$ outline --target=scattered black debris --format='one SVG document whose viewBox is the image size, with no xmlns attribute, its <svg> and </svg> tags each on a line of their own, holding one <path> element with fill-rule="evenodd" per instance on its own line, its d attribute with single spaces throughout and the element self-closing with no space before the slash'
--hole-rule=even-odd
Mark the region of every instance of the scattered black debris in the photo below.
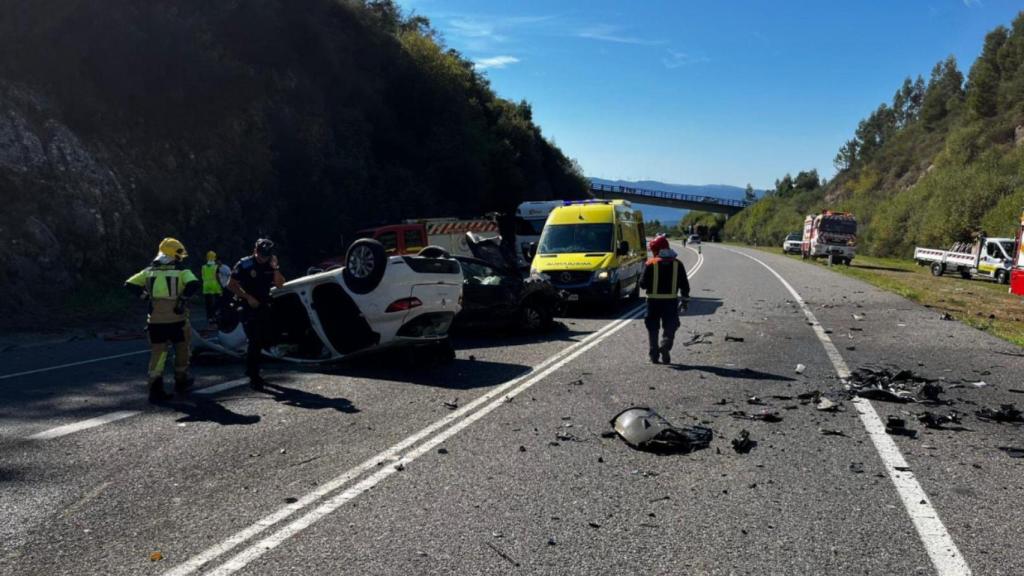
<svg viewBox="0 0 1024 576">
<path fill-rule="evenodd" d="M 758 413 L 749 414 L 745 411 L 737 410 L 730 413 L 730 416 L 740 419 L 754 420 L 772 423 L 782 422 L 783 418 L 776 412 L 763 411 Z"/>
<path fill-rule="evenodd" d="M 797 399 L 804 400 L 817 399 L 821 394 L 819 391 L 809 391 L 797 395 Z"/>
<path fill-rule="evenodd" d="M 711 344 L 711 341 L 706 338 L 713 336 L 713 332 L 706 332 L 704 333 L 693 333 L 689 341 L 683 343 L 683 346 L 687 347 L 698 344 Z"/>
<path fill-rule="evenodd" d="M 548 541 L 547 542 L 548 545 L 553 546 L 557 545 L 557 542 L 554 537 L 549 537 Z"/>
<path fill-rule="evenodd" d="M 622 411 L 611 420 L 611 425 L 618 435 L 632 447 L 636 449 L 660 453 L 685 453 L 709 447 L 713 434 L 712 429 L 702 426 L 675 427 L 651 409 L 642 407 L 635 407 Z"/>
<path fill-rule="evenodd" d="M 616 433 L 613 429 L 612 431 L 607 431 L 600 434 L 601 438 L 614 438 L 618 436 L 617 431 Z"/>
<path fill-rule="evenodd" d="M 577 379 L 568 383 L 568 385 L 573 386 L 582 386 L 585 382 L 581 379 Z"/>
<path fill-rule="evenodd" d="M 829 429 L 821 428 L 820 431 L 822 435 L 831 436 L 840 436 L 845 437 L 847 436 L 843 431 L 834 429 Z"/>
<path fill-rule="evenodd" d="M 1012 458 L 1024 458 L 1024 448 L 1016 447 L 1005 447 L 998 447 L 998 449 L 1008 454 Z"/>
<path fill-rule="evenodd" d="M 855 327 L 851 327 L 847 329 L 851 331 L 859 332 L 863 331 L 863 328 Z"/>
<path fill-rule="evenodd" d="M 458 408 L 458 398 L 457 398 L 450 402 L 448 401 L 444 401 L 443 404 L 446 407 L 453 410 Z"/>
<path fill-rule="evenodd" d="M 932 402 L 936 402 L 941 401 L 939 397 L 944 391 L 942 386 L 933 382 L 926 382 L 921 387 L 918 393 L 918 396 Z"/>
<path fill-rule="evenodd" d="M 782 395 L 773 395 L 771 396 L 773 399 L 784 400 L 792 400 L 793 398 L 792 396 Z"/>
<path fill-rule="evenodd" d="M 940 319 L 946 321 L 950 321 L 954 320 L 954 317 L 950 314 L 948 312 L 944 312 L 940 317 Z"/>
<path fill-rule="evenodd" d="M 959 431 L 968 430 L 961 426 L 960 414 L 954 411 L 947 415 L 940 415 L 927 411 L 917 416 L 919 422 L 928 428 L 933 429 Z"/>
<path fill-rule="evenodd" d="M 443 448 L 439 448 L 437 451 L 438 454 L 447 454 L 449 453 L 447 449 L 442 447 Z"/>
<path fill-rule="evenodd" d="M 727 334 L 723 339 L 727 342 L 743 342 L 746 340 L 742 337 L 740 337 L 732 336 Z"/>
<path fill-rule="evenodd" d="M 901 403 L 914 402 L 918 386 L 924 384 L 930 384 L 936 381 L 922 377 L 909 370 L 897 370 L 893 368 L 881 368 L 864 367 L 854 370 L 848 381 L 848 389 L 854 395 L 869 399 Z"/>
<path fill-rule="evenodd" d="M 520 445 L 519 448 L 519 452 L 526 452 L 527 450 L 525 446 L 524 445 Z"/>
<path fill-rule="evenodd" d="M 296 503 L 299 499 L 295 497 L 285 497 L 284 501 L 289 504 Z"/>
<path fill-rule="evenodd" d="M 749 453 L 757 444 L 757 442 L 751 439 L 748 430 L 742 429 L 738 438 L 732 440 L 731 443 L 735 452 L 742 454 Z"/>
<path fill-rule="evenodd" d="M 1011 388 L 1007 390 L 1012 393 L 1023 394 L 1024 394 L 1024 390 L 1020 389 L 1017 389 Z"/>
<path fill-rule="evenodd" d="M 667 495 L 662 497 L 649 500 L 649 503 L 654 503 L 662 501 L 670 500 L 671 498 L 672 497 Z"/>
<path fill-rule="evenodd" d="M 912 471 L 910 467 L 906 466 L 894 466 L 895 471 L 906 472 L 910 472 Z"/>
<path fill-rule="evenodd" d="M 756 405 L 766 405 L 766 402 L 757 396 L 752 396 L 747 399 L 747 404 Z"/>
<path fill-rule="evenodd" d="M 601 527 L 601 524 L 600 524 L 596 522 L 588 522 L 588 526 L 589 526 L 596 529 Z"/>
<path fill-rule="evenodd" d="M 582 442 L 584 441 L 577 436 L 567 433 L 560 433 L 562 432 L 556 434 L 556 439 L 561 441 Z"/>
<path fill-rule="evenodd" d="M 723 398 L 724 399 L 721 399 L 714 404 L 718 405 L 725 405 L 729 404 L 729 401 L 728 400 Z"/>
<path fill-rule="evenodd" d="M 998 410 L 988 408 L 984 408 L 976 412 L 977 417 L 981 419 L 990 421 L 1011 423 L 1018 422 L 1024 422 L 1024 418 L 1021 411 L 1016 408 L 1014 404 L 1002 404 Z"/>
<path fill-rule="evenodd" d="M 485 543 L 497 554 L 502 558 L 517 568 L 521 565 L 517 562 L 491 542 L 489 541 Z"/>
<path fill-rule="evenodd" d="M 851 472 L 859 474 L 864 472 L 864 464 L 861 462 L 850 462 L 849 469 Z"/>
<path fill-rule="evenodd" d="M 889 434 L 906 436 L 910 438 L 916 438 L 917 431 L 906 427 L 906 422 L 904 419 L 893 416 L 888 416 L 885 430 Z"/>
</svg>

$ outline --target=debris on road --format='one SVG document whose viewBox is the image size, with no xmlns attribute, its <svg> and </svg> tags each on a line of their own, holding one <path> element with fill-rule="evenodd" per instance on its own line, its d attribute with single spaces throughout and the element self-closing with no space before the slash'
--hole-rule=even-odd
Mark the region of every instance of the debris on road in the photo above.
<svg viewBox="0 0 1024 576">
<path fill-rule="evenodd" d="M 685 453 L 709 447 L 713 436 L 712 429 L 701 426 L 676 427 L 652 410 L 644 407 L 633 407 L 617 414 L 610 422 L 616 433 L 628 444 L 635 449 L 663 453 Z"/>
<path fill-rule="evenodd" d="M 438 448 L 437 453 L 440 454 L 445 455 L 449 453 L 449 452 L 446 448 L 442 447 L 440 448 Z"/>
<path fill-rule="evenodd" d="M 858 321 L 862 321 L 866 318 L 865 317 L 864 315 L 853 314 L 852 316 L 854 320 Z"/>
<path fill-rule="evenodd" d="M 948 312 L 944 312 L 940 317 L 940 319 L 946 321 L 950 321 L 954 320 L 954 317 L 950 314 Z"/>
<path fill-rule="evenodd" d="M 1005 447 L 998 447 L 998 449 L 1008 454 L 1012 458 L 1024 458 L 1024 448 L 1016 447 Z"/>
<path fill-rule="evenodd" d="M 804 364 L 797 364 L 796 368 L 795 369 L 795 373 L 800 374 L 801 374 L 805 371 L 806 367 Z"/>
<path fill-rule="evenodd" d="M 150 554 L 149 559 L 152 563 L 153 562 L 159 561 L 163 559 L 163 554 L 159 551 L 155 551 Z"/>
<path fill-rule="evenodd" d="M 706 338 L 713 336 L 713 332 L 706 332 L 704 333 L 693 333 L 689 341 L 683 343 L 683 346 L 687 347 L 698 344 L 711 344 L 711 341 Z"/>
<path fill-rule="evenodd" d="M 960 431 L 967 430 L 961 426 L 960 414 L 954 411 L 947 415 L 940 415 L 926 410 L 924 413 L 918 415 L 918 420 L 926 427 L 932 429 Z"/>
<path fill-rule="evenodd" d="M 458 408 L 458 398 L 456 398 L 452 401 L 445 401 L 444 400 L 443 405 L 447 408 L 454 410 Z"/>
<path fill-rule="evenodd" d="M 930 399 L 936 398 L 941 391 L 941 387 L 934 384 L 934 380 L 922 377 L 909 370 L 897 370 L 893 368 L 882 368 L 862 367 L 853 371 L 847 383 L 847 389 L 854 395 L 868 399 L 900 403 L 915 402 L 918 393 Z"/>
<path fill-rule="evenodd" d="M 940 401 L 939 395 L 943 393 L 943 387 L 937 383 L 927 382 L 920 388 L 918 395 L 929 401 L 936 402 Z"/>
<path fill-rule="evenodd" d="M 830 412 L 836 412 L 840 410 L 841 404 L 834 401 L 826 397 L 822 396 L 818 400 L 815 407 L 817 411 Z"/>
<path fill-rule="evenodd" d="M 493 550 L 497 554 L 503 559 L 511 564 L 517 568 L 521 565 L 513 559 L 507 554 L 501 550 L 494 544 L 491 542 L 485 542 L 485 544 Z"/>
<path fill-rule="evenodd" d="M 850 462 L 849 469 L 851 472 L 859 474 L 864 472 L 864 464 L 861 462 Z"/>
<path fill-rule="evenodd" d="M 751 439 L 748 430 L 742 429 L 738 438 L 732 440 L 731 443 L 735 452 L 742 454 L 749 453 L 757 444 L 757 442 Z"/>
<path fill-rule="evenodd" d="M 742 337 L 739 337 L 733 336 L 726 334 L 724 338 L 725 342 L 743 342 L 746 340 Z"/>
<path fill-rule="evenodd" d="M 766 404 L 762 399 L 757 396 L 750 396 L 747 400 L 747 404 L 756 405 L 766 405 Z"/>
<path fill-rule="evenodd" d="M 755 420 L 773 423 L 781 422 L 784 419 L 776 412 L 763 411 L 758 413 L 750 414 L 744 411 L 737 410 L 730 413 L 730 416 L 739 419 Z"/>
<path fill-rule="evenodd" d="M 999 422 L 1016 423 L 1024 422 L 1024 417 L 1019 409 L 1016 408 L 1014 404 L 1002 404 L 998 410 L 988 408 L 984 408 L 976 412 L 977 417 L 984 420 Z"/>
<path fill-rule="evenodd" d="M 976 381 L 978 382 L 974 382 L 970 383 L 972 387 L 978 388 L 982 388 L 988 386 L 988 384 L 984 381 Z"/>
<path fill-rule="evenodd" d="M 917 431 L 906 427 L 906 422 L 904 419 L 894 416 L 888 416 L 885 431 L 889 434 L 906 436 L 913 439 L 917 437 Z"/>
<path fill-rule="evenodd" d="M 844 431 L 833 429 L 828 429 L 822 428 L 819 429 L 821 434 L 827 436 L 836 436 L 847 437 Z"/>
</svg>

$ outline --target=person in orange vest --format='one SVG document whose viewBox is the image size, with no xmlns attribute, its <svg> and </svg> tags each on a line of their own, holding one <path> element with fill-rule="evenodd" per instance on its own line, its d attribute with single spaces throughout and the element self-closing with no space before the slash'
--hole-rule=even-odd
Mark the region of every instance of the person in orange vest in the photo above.
<svg viewBox="0 0 1024 576">
<path fill-rule="evenodd" d="M 677 254 L 672 250 L 666 237 L 660 234 L 648 243 L 653 257 L 646 262 L 641 284 L 646 292 L 646 302 L 647 308 L 645 322 L 649 339 L 649 356 L 651 362 L 669 364 L 671 360 L 670 354 L 674 341 L 674 336 L 680 325 L 679 312 L 686 309 L 690 289 L 684 265 L 677 258 Z M 661 333 L 661 338 L 659 343 L 659 328 Z"/>
</svg>

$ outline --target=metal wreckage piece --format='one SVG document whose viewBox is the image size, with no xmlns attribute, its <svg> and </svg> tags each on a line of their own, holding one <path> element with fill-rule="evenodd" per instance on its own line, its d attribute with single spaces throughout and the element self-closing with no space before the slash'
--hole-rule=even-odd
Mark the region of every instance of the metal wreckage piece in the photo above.
<svg viewBox="0 0 1024 576">
<path fill-rule="evenodd" d="M 713 436 L 712 429 L 701 426 L 675 427 L 651 409 L 643 407 L 633 407 L 621 412 L 611 420 L 611 424 L 616 433 L 628 444 L 635 449 L 660 453 L 685 453 L 709 447 Z"/>
</svg>

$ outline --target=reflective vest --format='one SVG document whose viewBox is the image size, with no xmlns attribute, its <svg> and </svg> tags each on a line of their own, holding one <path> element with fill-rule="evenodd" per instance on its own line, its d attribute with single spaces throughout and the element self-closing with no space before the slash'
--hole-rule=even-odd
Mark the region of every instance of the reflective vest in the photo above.
<svg viewBox="0 0 1024 576">
<path fill-rule="evenodd" d="M 173 265 L 153 265 L 135 274 L 126 281 L 127 284 L 143 287 L 149 293 L 151 306 L 148 323 L 157 324 L 181 322 L 188 318 L 187 306 L 181 314 L 174 312 L 179 297 L 183 292 L 187 284 L 199 281 L 192 271 L 186 268 L 179 268 Z"/>
<path fill-rule="evenodd" d="M 207 294 L 220 295 L 222 292 L 222 287 L 218 278 L 218 265 L 215 263 L 207 263 L 202 266 L 201 271 L 203 287 L 203 294 Z"/>
<path fill-rule="evenodd" d="M 657 259 L 651 264 L 652 270 L 652 276 L 651 289 L 647 291 L 646 296 L 649 299 L 673 299 L 677 298 L 679 286 L 678 280 L 681 266 L 676 259 L 664 260 Z M 671 280 L 667 287 L 667 291 L 662 291 L 662 280 L 660 276 L 663 263 L 671 263 Z"/>
</svg>

